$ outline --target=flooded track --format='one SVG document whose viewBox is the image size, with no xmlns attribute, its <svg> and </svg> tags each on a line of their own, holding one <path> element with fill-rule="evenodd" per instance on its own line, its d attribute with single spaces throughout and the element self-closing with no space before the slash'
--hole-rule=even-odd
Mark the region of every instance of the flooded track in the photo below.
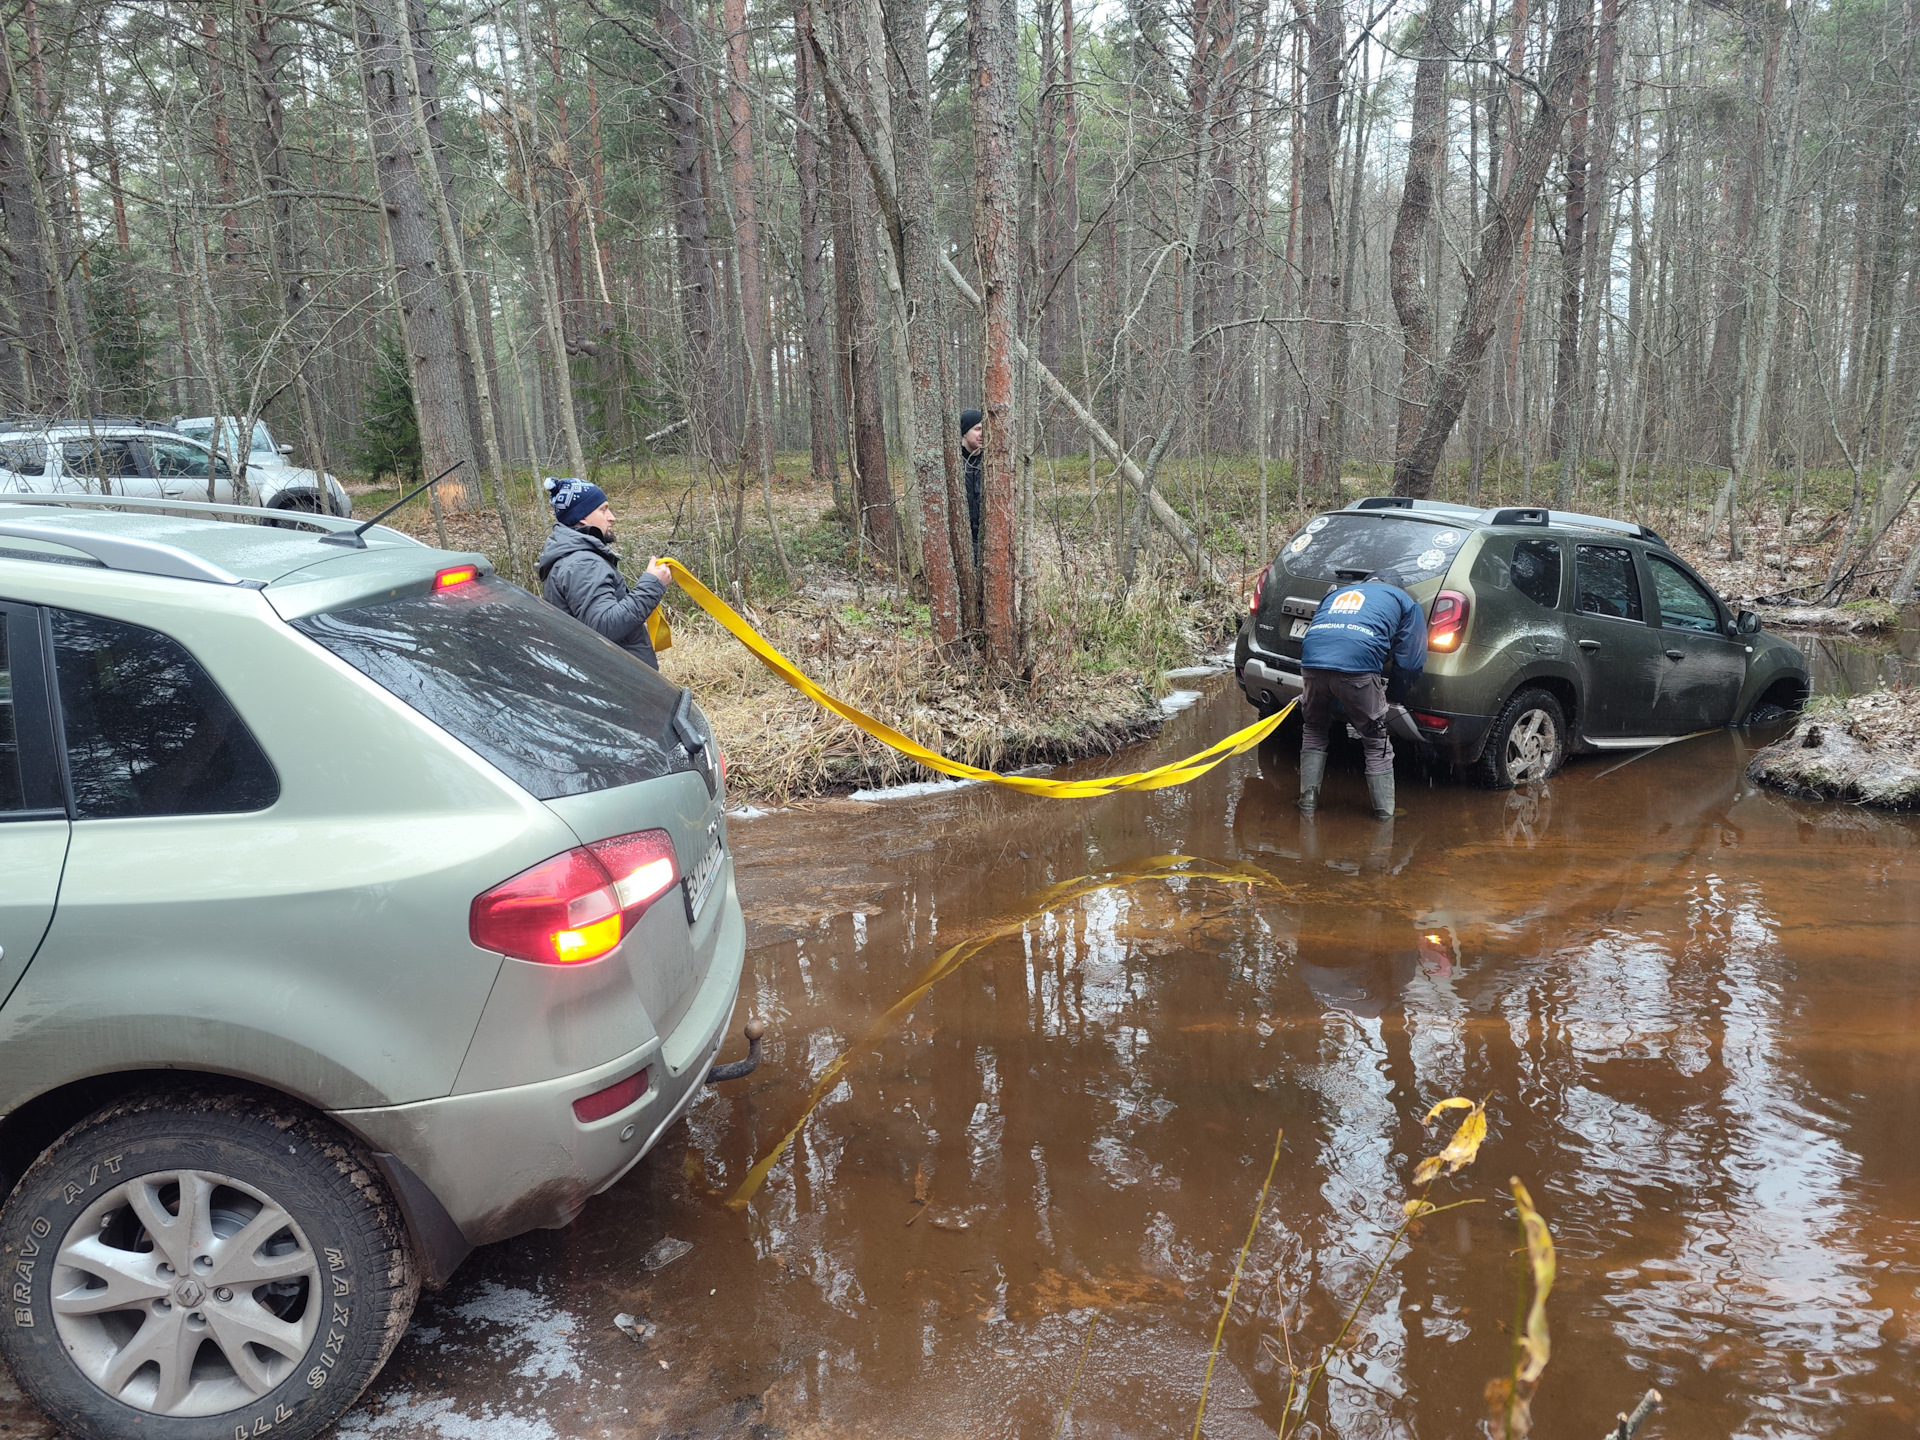
<svg viewBox="0 0 1920 1440">
<path fill-rule="evenodd" d="M 1053 1436 L 1096 1436 L 1185 1436 L 1276 1129 L 1286 1136 L 1214 1377 L 1206 1435 L 1271 1436 L 1285 1392 L 1285 1360 L 1331 1339 L 1398 1221 L 1413 1165 L 1439 1143 L 1417 1120 L 1435 1099 L 1488 1096 L 1491 1136 L 1476 1163 L 1433 1193 L 1485 1201 L 1423 1223 L 1384 1274 L 1317 1414 L 1323 1438 L 1476 1436 L 1486 1381 L 1508 1372 L 1518 1271 L 1508 1177 L 1526 1181 L 1559 1242 L 1552 1357 L 1533 1407 L 1538 1435 L 1596 1437 L 1651 1384 L 1668 1396 L 1651 1437 L 1912 1437 L 1920 1415 L 1920 820 L 1782 799 L 1742 778 L 1751 736 L 1717 734 L 1633 761 L 1590 756 L 1533 793 L 1493 794 L 1402 772 L 1398 820 L 1366 819 L 1357 756 L 1338 758 L 1315 822 L 1295 814 L 1294 736 L 1179 790 L 1067 804 L 971 787 L 886 803 L 833 802 L 734 824 L 751 948 L 739 1015 L 770 1023 L 766 1064 L 719 1092 L 574 1226 L 483 1250 L 434 1298 L 342 1434 L 472 1440 L 605 1436 Z M 1152 745 L 1080 773 L 1168 759 L 1245 722 L 1240 698 L 1219 680 Z"/>
<path fill-rule="evenodd" d="M 1280 1334 L 1301 1350 L 1329 1340 L 1397 1221 L 1412 1166 L 1438 1144 L 1417 1117 L 1445 1095 L 1490 1096 L 1491 1136 L 1477 1163 L 1434 1193 L 1487 1201 L 1427 1222 L 1387 1271 L 1329 1388 L 1322 1435 L 1456 1437 L 1477 1434 L 1486 1380 L 1507 1373 L 1518 1271 L 1507 1177 L 1529 1184 L 1560 1245 L 1551 1360 L 1534 1407 L 1541 1435 L 1597 1435 L 1651 1383 L 1669 1397 L 1651 1435 L 1911 1437 L 1920 1421 L 1920 822 L 1756 792 L 1741 775 L 1750 737 L 1722 733 L 1637 760 L 1583 758 L 1537 793 L 1495 794 L 1403 776 L 1397 822 L 1365 819 L 1358 764 L 1337 765 L 1316 822 L 1297 817 L 1288 739 L 1182 790 L 1069 805 L 973 788 L 889 803 L 836 802 L 735 825 L 751 972 L 738 1019 L 764 1016 L 773 1034 L 761 1072 L 719 1094 L 575 1226 L 480 1252 L 419 1320 L 347 1434 L 1051 1436 L 1085 1350 L 1067 1435 L 1188 1434 L 1221 1301 L 1279 1127 L 1287 1137 L 1213 1383 L 1207 1435 L 1272 1435 L 1285 1386 Z M 1171 757 L 1245 719 L 1239 697 L 1219 683 L 1151 749 Z M 958 940 L 1004 930 L 931 980 L 927 971 Z M 798 1132 L 742 1205 L 741 1188 L 795 1126 Z M 652 1271 L 667 1237 L 694 1248 Z"/>
</svg>

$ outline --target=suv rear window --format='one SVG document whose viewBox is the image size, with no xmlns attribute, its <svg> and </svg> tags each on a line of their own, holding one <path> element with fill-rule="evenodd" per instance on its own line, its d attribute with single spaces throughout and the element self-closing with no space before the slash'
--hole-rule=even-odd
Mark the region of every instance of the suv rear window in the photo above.
<svg viewBox="0 0 1920 1440">
<path fill-rule="evenodd" d="M 499 579 L 484 577 L 449 590 L 318 615 L 293 622 L 301 631 L 461 741 L 536 797 L 542 800 L 612 788 L 691 768 L 669 728 L 680 692 L 649 667 L 551 606 Z"/>
<path fill-rule="evenodd" d="M 1464 529 L 1405 519 L 1391 513 L 1361 512 L 1319 516 L 1289 542 L 1280 556 L 1287 570 L 1295 576 L 1332 582 L 1341 578 L 1340 572 L 1359 572 L 1350 578 L 1385 570 L 1404 585 L 1442 575 L 1469 532 Z"/>
</svg>

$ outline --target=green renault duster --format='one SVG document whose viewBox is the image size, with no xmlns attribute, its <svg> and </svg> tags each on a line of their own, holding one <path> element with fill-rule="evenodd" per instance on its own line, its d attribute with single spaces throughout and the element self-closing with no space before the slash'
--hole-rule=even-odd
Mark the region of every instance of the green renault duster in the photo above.
<svg viewBox="0 0 1920 1440">
<path fill-rule="evenodd" d="M 1390 575 L 1428 610 L 1428 664 L 1390 720 L 1401 741 L 1430 748 L 1484 784 L 1501 788 L 1552 775 L 1573 750 L 1641 748 L 1797 706 L 1810 694 L 1809 672 L 1800 651 L 1781 637 L 1764 634 L 1752 612 L 1736 613 L 1650 529 L 1630 522 L 1530 507 L 1489 509 L 1377 496 L 1313 518 L 1285 544 L 1256 586 L 1235 647 L 1235 671 L 1248 702 L 1267 714 L 1299 692 L 1301 640 L 1320 600 L 1334 587 L 1379 571 Z"/>
<path fill-rule="evenodd" d="M 311 1436 L 333 1422 L 371 1380 L 406 1327 L 420 1284 L 441 1282 L 472 1246 L 567 1222 L 636 1163 L 701 1092 L 737 1000 L 745 942 L 726 839 L 720 749 L 691 697 L 583 626 L 494 575 L 485 561 L 328 517 L 304 517 L 175 502 L 62 496 L 0 503 L 0 1276 L 0 1351 L 22 1387 L 66 1433 L 96 1440 Z"/>
</svg>

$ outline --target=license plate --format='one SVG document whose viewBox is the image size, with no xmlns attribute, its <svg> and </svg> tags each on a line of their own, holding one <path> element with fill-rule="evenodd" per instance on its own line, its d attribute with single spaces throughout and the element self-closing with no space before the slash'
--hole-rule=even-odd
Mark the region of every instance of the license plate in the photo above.
<svg viewBox="0 0 1920 1440">
<path fill-rule="evenodd" d="M 1305 636 L 1309 627 L 1310 621 L 1303 619 L 1296 619 L 1292 621 L 1289 633 L 1289 638 L 1299 639 Z"/>
<path fill-rule="evenodd" d="M 717 838 L 695 868 L 685 879 L 689 924 L 697 922 L 714 888 L 724 862 L 724 850 Z"/>
</svg>

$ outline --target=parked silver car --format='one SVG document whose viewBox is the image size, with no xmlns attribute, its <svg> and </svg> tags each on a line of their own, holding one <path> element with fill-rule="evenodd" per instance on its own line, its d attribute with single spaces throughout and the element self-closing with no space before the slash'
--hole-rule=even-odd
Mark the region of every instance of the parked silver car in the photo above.
<svg viewBox="0 0 1920 1440">
<path fill-rule="evenodd" d="M 354 1402 L 405 1329 L 420 1284 L 442 1282 L 473 1246 L 568 1222 L 679 1120 L 708 1078 L 740 989 L 745 936 L 727 843 L 720 747 L 690 696 L 585 627 L 494 575 L 485 561 L 320 516 L 272 529 L 261 512 L 177 502 L 51 497 L 0 506 L 0 1189 L 0 1351 L 23 1389 L 71 1436 L 312 1437 Z"/>
<path fill-rule="evenodd" d="M 210 442 L 152 422 L 76 420 L 0 426 L 0 492 L 73 493 L 234 503 L 238 497 L 233 457 L 215 451 Z M 352 502 L 338 482 L 328 476 L 323 497 L 313 472 L 283 465 L 260 466 L 248 460 L 246 480 L 249 502 L 269 509 L 350 516 Z"/>
<path fill-rule="evenodd" d="M 261 501 L 276 508 L 322 510 L 343 516 L 351 513 L 351 506 L 340 483 L 330 474 L 323 479 L 314 469 L 292 465 L 293 446 L 278 443 L 264 419 L 254 419 L 243 454 L 237 441 L 244 422 L 241 417 L 177 417 L 170 428 L 207 445 L 233 465 L 244 457 L 249 481 L 256 495 L 272 497 Z M 318 502 L 324 493 L 332 502 L 324 507 Z"/>
</svg>

